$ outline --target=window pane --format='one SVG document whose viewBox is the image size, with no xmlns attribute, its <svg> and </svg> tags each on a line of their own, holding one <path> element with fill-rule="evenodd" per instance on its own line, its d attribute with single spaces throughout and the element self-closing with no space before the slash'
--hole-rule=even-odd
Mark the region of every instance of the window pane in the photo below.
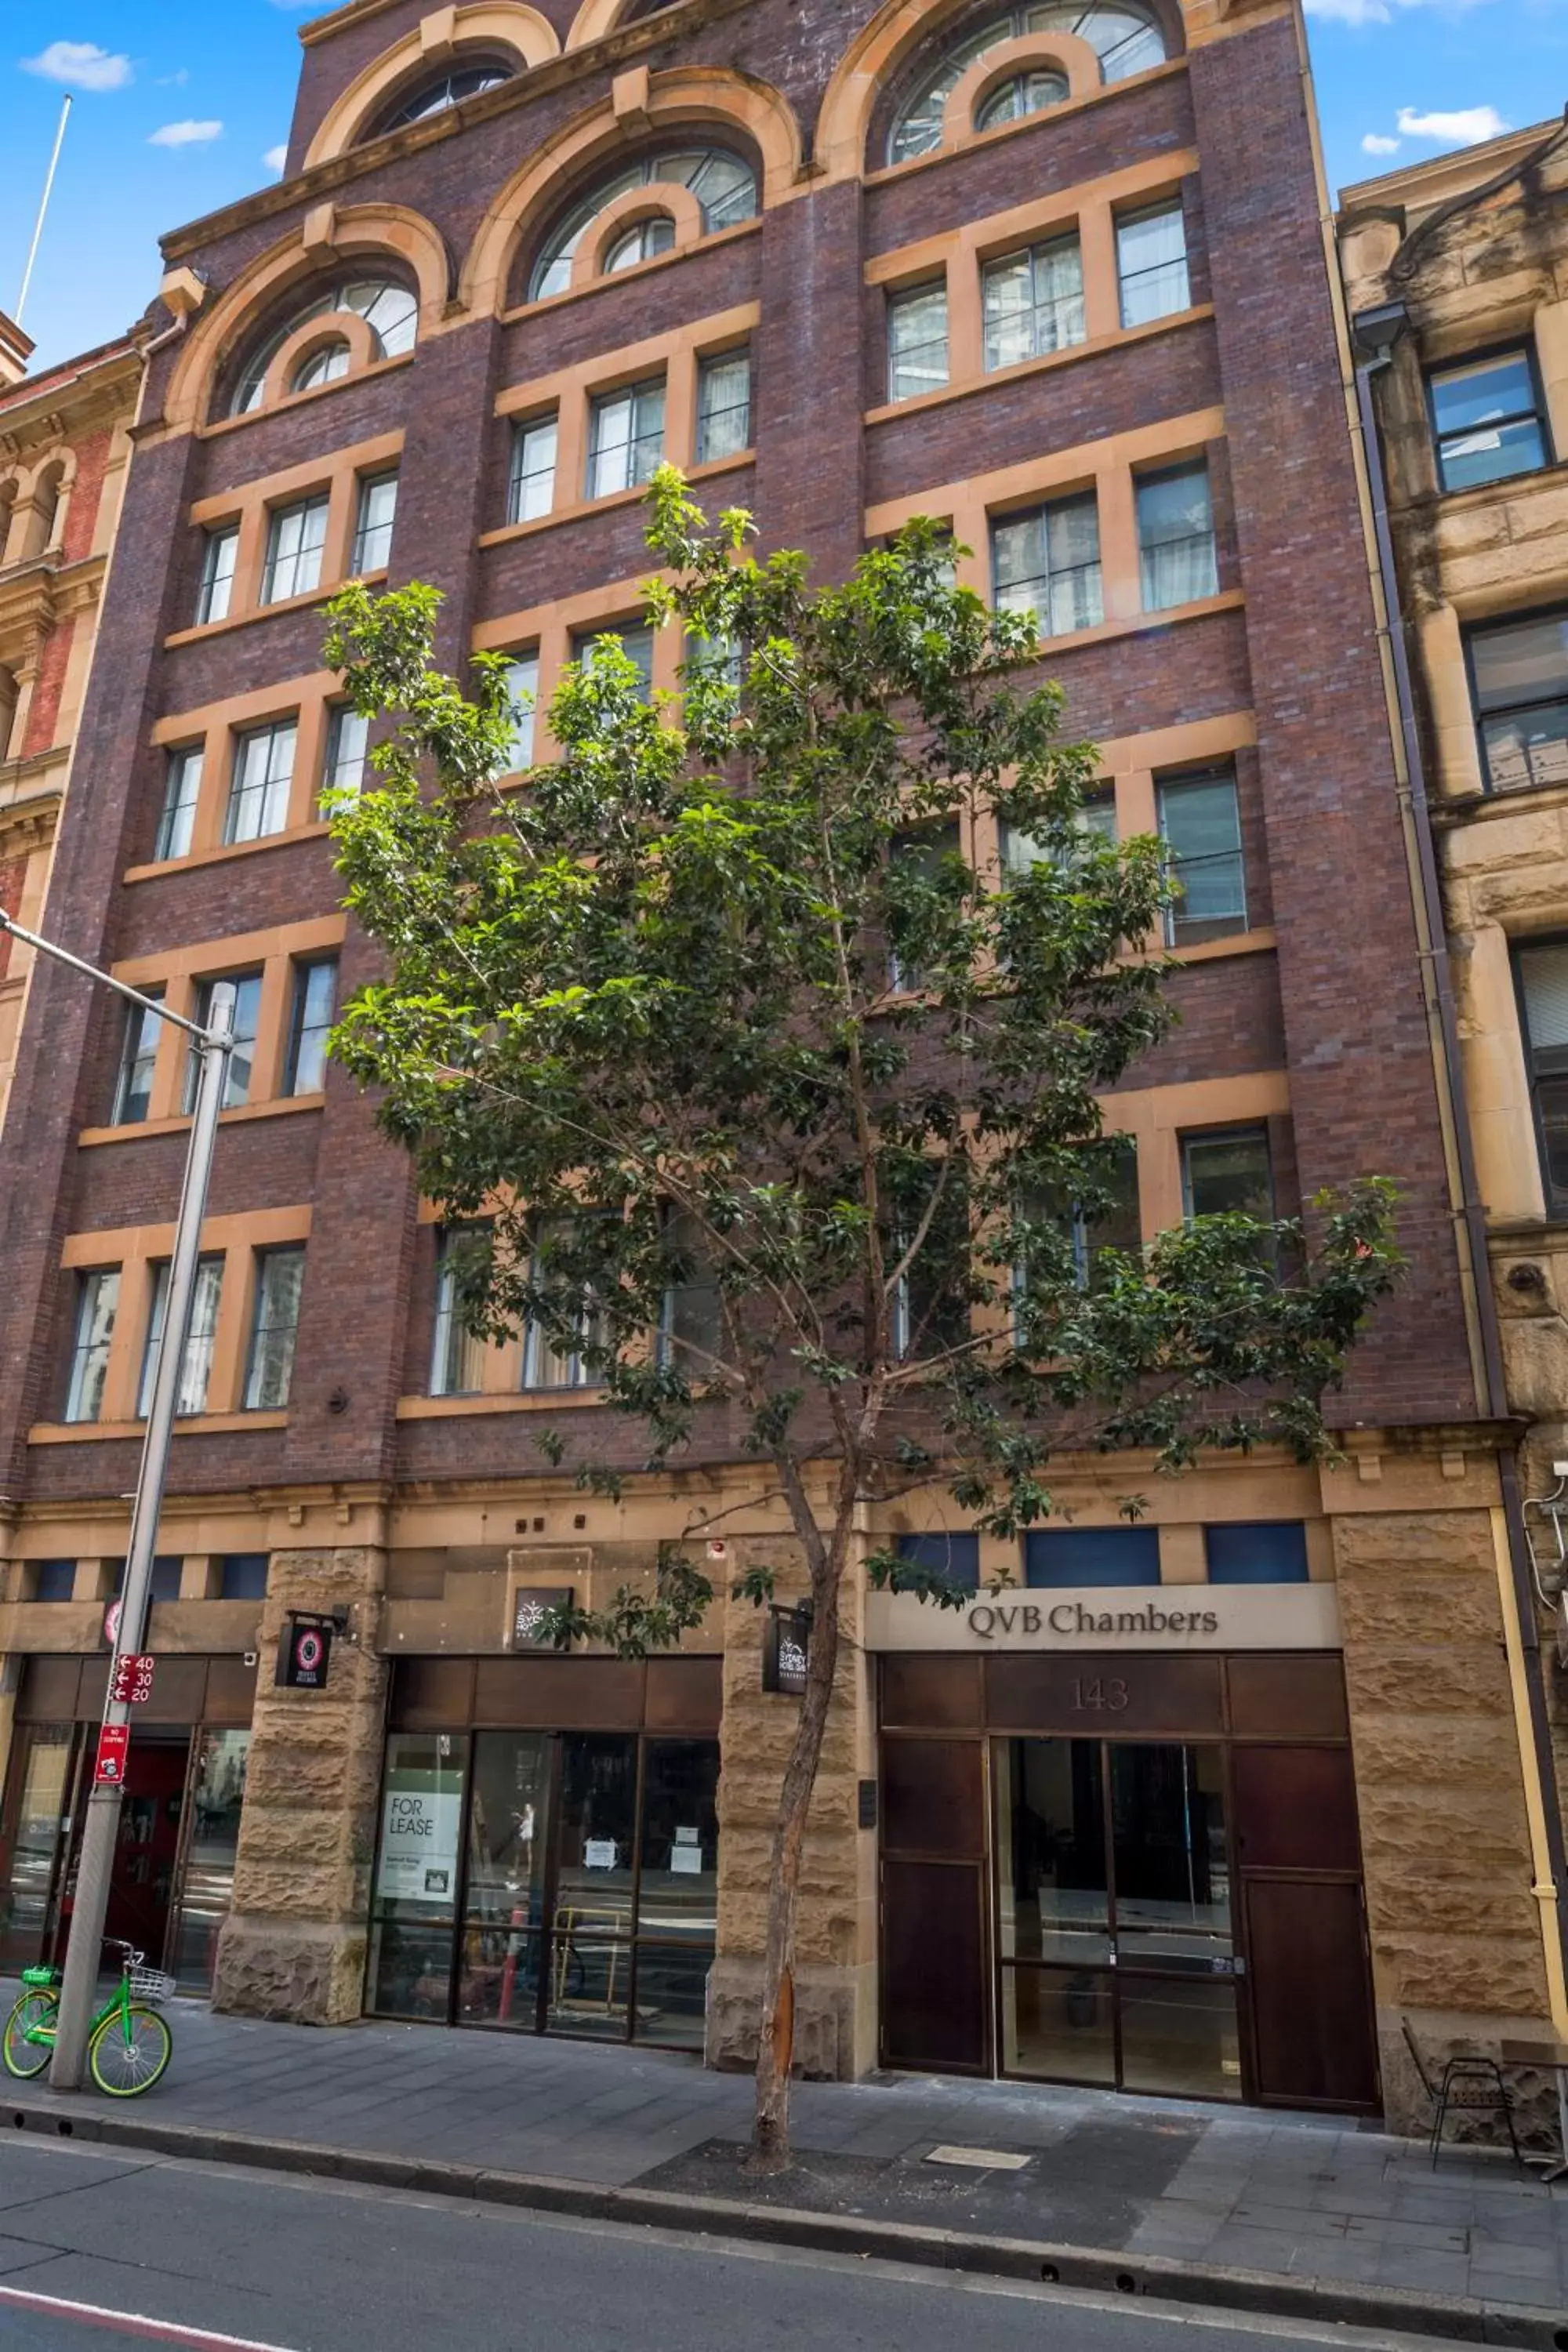
<svg viewBox="0 0 1568 2352">
<path fill-rule="evenodd" d="M 1489 783 L 1498 791 L 1568 781 L 1568 615 L 1556 613 L 1472 633 L 1469 645 Z"/>
<path fill-rule="evenodd" d="M 710 1950 L 716 1935 L 719 1828 L 717 1804 L 720 1757 L 716 1739 L 647 1739 L 644 1753 L 641 1872 L 637 1933 L 668 1942 L 699 1942 Z"/>
<path fill-rule="evenodd" d="M 665 385 L 659 380 L 596 400 L 593 406 L 588 495 L 591 499 L 609 496 L 648 482 L 663 457 Z"/>
<path fill-rule="evenodd" d="M 264 837 L 283 830 L 287 824 L 297 741 L 297 723 L 290 719 L 237 738 L 226 826 L 226 841 L 235 845 Z"/>
<path fill-rule="evenodd" d="M 223 1555 L 219 1564 L 219 1598 L 226 1600 L 264 1600 L 267 1594 L 270 1555 L 264 1553 Z"/>
<path fill-rule="evenodd" d="M 535 2029 L 545 1885 L 546 1832 L 550 1809 L 550 1736 L 545 1733 L 498 1731 L 476 1735 L 473 1792 L 468 1832 L 466 1923 L 458 1994 L 458 2015 L 463 2021 L 517 2026 L 529 2032 Z"/>
<path fill-rule="evenodd" d="M 548 2013 L 552 2026 L 576 2032 L 624 2033 L 630 1997 L 630 1943 L 634 1914 L 637 1742 L 633 1737 L 567 1734 L 561 1742 L 561 1786 L 558 1818 L 559 1860 Z"/>
<path fill-rule="evenodd" d="M 743 452 L 751 446 L 751 400 L 752 360 L 747 351 L 704 362 L 700 374 L 698 449 L 698 462 L 718 461 Z"/>
<path fill-rule="evenodd" d="M 322 778 L 323 793 L 341 791 L 358 793 L 363 786 L 370 721 L 347 705 L 338 705 L 331 711 Z"/>
<path fill-rule="evenodd" d="M 1183 207 L 1178 202 L 1119 219 L 1117 232 L 1122 325 L 1129 328 L 1187 309 L 1190 296 Z"/>
<path fill-rule="evenodd" d="M 398 491 L 398 475 L 394 472 L 362 483 L 353 570 L 359 575 L 384 568 L 389 563 Z"/>
<path fill-rule="evenodd" d="M 205 534 L 196 618 L 198 625 L 219 621 L 229 615 L 237 553 L 238 529 L 228 527 Z"/>
<path fill-rule="evenodd" d="M 313 592 L 319 586 L 329 509 L 328 499 L 323 496 L 276 512 L 271 517 L 261 601 L 268 604 Z"/>
<path fill-rule="evenodd" d="M 200 1260 L 196 1271 L 190 1328 L 176 1390 L 175 1412 L 182 1417 L 205 1412 L 225 1263 L 220 1256 Z M 149 1413 L 167 1308 L 171 1270 L 168 1261 L 157 1266 L 137 1404 L 138 1418 L 145 1419 Z"/>
<path fill-rule="evenodd" d="M 1247 919 L 1237 794 L 1234 777 L 1162 783 L 1158 788 L 1160 831 L 1168 849 L 1171 873 L 1181 895 L 1167 915 L 1167 940 L 1172 945 L 1194 944 L 1246 930 Z"/>
<path fill-rule="evenodd" d="M 1161 1581 L 1158 1532 L 1150 1527 L 1032 1530 L 1025 1538 L 1025 1581 L 1029 1588 L 1154 1585 Z"/>
<path fill-rule="evenodd" d="M 947 297 L 945 283 L 916 289 L 890 299 L 889 306 L 889 399 L 897 403 L 947 385 L 950 373 Z"/>
<path fill-rule="evenodd" d="M 31 1598 L 35 1602 L 55 1604 L 69 1602 L 73 1598 L 77 1563 L 74 1559 L 57 1559 L 38 1561 L 33 1570 Z"/>
<path fill-rule="evenodd" d="M 1208 1578 L 1212 1584 L 1302 1582 L 1310 1580 L 1305 1526 L 1300 1521 L 1212 1525 L 1205 1529 Z"/>
<path fill-rule="evenodd" d="M 99 1420 L 120 1295 L 121 1271 L 118 1267 L 93 1271 L 79 1277 L 73 1350 L 65 1414 L 68 1423 L 91 1423 Z"/>
<path fill-rule="evenodd" d="M 1004 1960 L 1085 1965 L 1109 1962 L 1109 1897 L 1103 1786 L 1099 1742 L 1057 1738 L 1016 1738 L 993 1742 L 997 1796 L 999 1955 Z"/>
<path fill-rule="evenodd" d="M 440 1234 L 430 1391 L 433 1395 L 475 1394 L 482 1388 L 487 1343 L 467 1328 L 460 1309 L 458 1276 L 464 1244 L 473 1229 L 454 1228 Z"/>
<path fill-rule="evenodd" d="M 667 1240 L 672 1255 L 685 1270 L 680 1279 L 672 1282 L 666 1297 L 660 1339 L 661 1359 L 697 1383 L 709 1376 L 709 1360 L 721 1352 L 725 1336 L 720 1293 L 693 1219 L 672 1213 L 667 1227 Z"/>
<path fill-rule="evenodd" d="M 1430 387 L 1443 487 L 1454 490 L 1540 468 L 1547 459 L 1528 353 L 1518 351 L 1435 375 Z"/>
<path fill-rule="evenodd" d="M 558 437 L 557 419 L 553 416 L 518 425 L 514 431 L 509 495 L 508 520 L 512 523 L 539 519 L 552 510 Z"/>
<path fill-rule="evenodd" d="M 653 631 L 650 625 L 629 625 L 619 626 L 613 625 L 590 634 L 580 634 L 573 639 L 573 659 L 592 667 L 597 646 L 602 636 L 614 636 L 639 672 L 644 700 L 651 698 L 653 680 Z"/>
<path fill-rule="evenodd" d="M 1520 951 L 1518 964 L 1524 1011 L 1526 1042 L 1541 1130 L 1550 1210 L 1558 1214 L 1568 1193 L 1568 944 L 1553 944 Z"/>
<path fill-rule="evenodd" d="M 261 1255 L 258 1267 L 256 1307 L 245 1397 L 247 1410 L 281 1410 L 288 1405 L 305 1261 L 303 1246 L 268 1251 Z"/>
<path fill-rule="evenodd" d="M 1544 442 L 1541 426 L 1533 418 L 1503 425 L 1473 429 L 1467 434 L 1444 440 L 1439 446 L 1443 488 L 1450 492 L 1540 469 L 1546 462 Z"/>
<path fill-rule="evenodd" d="M 1224 1757 L 1220 1748 L 1119 1742 L 1110 1748 L 1116 1928 L 1121 1960 L 1137 1966 L 1212 1960 L 1231 1951 L 1232 1926 L 1224 1805 Z"/>
<path fill-rule="evenodd" d="M 1239 1213 L 1268 1220 L 1275 1215 L 1268 1137 L 1261 1129 L 1238 1133 L 1186 1139 L 1184 1144 L 1184 1167 L 1187 1213 L 1192 1217 Z"/>
<path fill-rule="evenodd" d="M 134 1006 L 127 1006 L 121 1060 L 110 1124 L 119 1125 L 139 1123 L 148 1118 L 156 1054 L 164 1024 L 157 1014 Z M 143 992 L 162 1002 L 164 992 L 161 987 Z"/>
<path fill-rule="evenodd" d="M 182 857 L 191 851 L 195 817 L 204 773 L 204 749 L 198 745 L 171 752 L 166 772 L 164 798 L 153 853 L 156 861 Z"/>
<path fill-rule="evenodd" d="M 511 710 L 512 724 L 510 748 L 498 774 L 517 773 L 531 765 L 534 754 L 535 720 L 539 677 L 539 660 L 536 652 L 514 657 L 509 665 L 505 682 Z"/>
<path fill-rule="evenodd" d="M 899 1536 L 896 1547 L 900 1558 L 929 1570 L 968 1591 L 979 1591 L 979 1538 L 973 1534 L 958 1531 Z"/>
<path fill-rule="evenodd" d="M 1204 464 L 1142 479 L 1136 484 L 1143 606 L 1147 610 L 1161 610 L 1216 593 L 1217 579 L 1207 468 Z"/>
<path fill-rule="evenodd" d="M 1103 618 L 1097 500 L 1092 493 L 995 524 L 993 535 L 994 596 L 999 609 L 1034 612 L 1044 635 L 1054 635 L 1100 625 Z"/>
<path fill-rule="evenodd" d="M 180 1984 L 195 1991 L 211 1990 L 218 1937 L 230 1908 L 251 1736 L 249 1729 L 201 1731 L 192 1800 L 192 1826 L 184 1873 L 174 1967 Z"/>
<path fill-rule="evenodd" d="M 334 1018 L 338 965 L 335 959 L 317 961 L 296 971 L 287 1091 L 291 1097 L 321 1093 L 325 1086 L 327 1040 Z"/>
<path fill-rule="evenodd" d="M 233 977 L 228 983 L 235 989 L 232 1042 L 221 1108 L 227 1110 L 243 1106 L 249 1095 L 263 976 L 253 973 Z M 215 991 L 221 982 L 216 980 L 199 982 L 194 1016 L 199 1026 L 211 1026 Z M 194 1113 L 199 1080 L 200 1059 L 193 1046 L 187 1063 L 184 1112 L 188 1116 Z"/>
<path fill-rule="evenodd" d="M 1059 239 L 989 265 L 984 273 L 985 366 L 992 371 L 1079 343 L 1085 339 L 1081 255 L 1077 238 Z"/>
</svg>

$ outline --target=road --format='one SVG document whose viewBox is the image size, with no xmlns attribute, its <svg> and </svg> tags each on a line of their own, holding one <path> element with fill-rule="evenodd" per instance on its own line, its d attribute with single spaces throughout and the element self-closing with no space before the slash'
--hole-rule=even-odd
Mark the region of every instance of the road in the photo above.
<svg viewBox="0 0 1568 2352">
<path fill-rule="evenodd" d="M 33 2135 L 0 2140 L 0 2345 L 5 2352 L 112 2352 L 134 2343 L 207 2352 L 1309 2352 L 1322 2345 L 1394 2345 L 1397 2339 L 1261 2321 L 1252 2325 L 990 2281 L 968 2281 L 889 2265 L 557 2220 L 240 2170 L 60 2146 Z"/>
</svg>

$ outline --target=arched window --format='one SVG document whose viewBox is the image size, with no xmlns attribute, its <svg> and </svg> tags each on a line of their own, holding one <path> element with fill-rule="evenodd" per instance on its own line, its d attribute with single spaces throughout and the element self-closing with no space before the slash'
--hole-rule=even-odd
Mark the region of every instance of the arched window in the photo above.
<svg viewBox="0 0 1568 2352">
<path fill-rule="evenodd" d="M 369 328 L 375 358 L 381 360 L 412 351 L 416 339 L 418 303 L 416 295 L 392 279 L 367 277 L 339 279 L 293 310 L 252 348 L 230 404 L 230 415 L 250 415 L 261 405 L 268 370 L 288 340 L 311 320 L 342 312 L 358 315 Z M 307 357 L 289 389 L 299 392 L 347 374 L 352 361 L 349 344 L 341 339 L 324 343 Z"/>
<path fill-rule="evenodd" d="M 686 187 L 698 201 L 705 234 L 752 219 L 758 212 L 758 185 L 752 166 L 726 150 L 709 148 L 663 152 L 626 168 L 595 186 L 591 195 L 568 212 L 552 233 L 535 266 L 528 297 L 533 301 L 567 289 L 572 282 L 574 259 L 582 238 L 600 215 L 616 200 L 640 188 L 667 184 Z M 674 245 L 674 224 L 656 216 L 634 225 L 611 248 L 605 264 L 606 270 L 624 269 Z"/>
<path fill-rule="evenodd" d="M 421 82 L 376 121 L 370 136 L 378 136 L 430 117 L 504 83 L 515 77 L 516 66 L 498 58 L 484 58 L 460 63 L 431 80 Z"/>
<path fill-rule="evenodd" d="M 1031 35 L 1070 34 L 1087 41 L 1099 57 L 1102 80 L 1112 83 L 1165 60 L 1165 41 L 1152 16 L 1132 0 L 1042 0 L 1042 5 L 1015 7 L 985 20 L 980 26 L 959 38 L 924 75 L 898 112 L 889 138 L 889 161 L 897 163 L 941 146 L 946 101 L 967 69 L 1007 41 Z M 984 129 L 1059 102 L 1068 95 L 1065 78 L 1041 70 L 1022 73 L 986 100 L 976 127 Z"/>
</svg>

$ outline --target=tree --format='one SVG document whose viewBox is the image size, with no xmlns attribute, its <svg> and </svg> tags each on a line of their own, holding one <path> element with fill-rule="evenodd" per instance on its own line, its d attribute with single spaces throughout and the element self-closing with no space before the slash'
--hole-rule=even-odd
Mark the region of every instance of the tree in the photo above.
<svg viewBox="0 0 1568 2352">
<path fill-rule="evenodd" d="M 710 528 L 669 469 L 650 493 L 650 616 L 687 635 L 680 706 L 651 708 L 636 667 L 613 637 L 566 674 L 550 714 L 558 757 L 502 789 L 514 725 L 500 658 L 476 659 L 471 697 L 429 667 L 437 596 L 420 585 L 376 600 L 355 585 L 335 601 L 326 654 L 363 716 L 393 723 L 374 758 L 380 786 L 334 815 L 348 902 L 385 956 L 386 974 L 347 1005 L 334 1044 L 453 1226 L 472 1226 L 458 1271 L 465 1319 L 498 1339 L 530 1324 L 643 1425 L 655 1470 L 724 1412 L 784 1501 L 809 1574 L 809 1673 L 780 1798 L 763 1981 L 753 2163 L 786 2161 L 797 1887 L 859 1508 L 925 1483 L 945 1486 L 980 1530 L 1011 1538 L 1050 1514 L 1052 1454 L 1130 1450 L 1173 1472 L 1211 1450 L 1281 1443 L 1305 1461 L 1331 1449 L 1320 1407 L 1371 1304 L 1395 1278 L 1389 1187 L 1371 1182 L 1298 1220 L 1199 1219 L 1139 1250 L 1092 1247 L 1125 1173 L 1099 1099 L 1169 1027 L 1164 961 L 1150 949 L 1172 890 L 1156 841 L 1110 845 L 1081 821 L 1096 755 L 1062 739 L 1062 693 L 1040 679 L 1033 617 L 992 612 L 954 581 L 940 528 L 918 521 L 837 587 L 812 588 L 802 555 L 752 556 L 744 513 Z M 603 1612 L 563 1612 L 558 1630 L 637 1655 L 679 1640 L 713 1598 L 705 1576 L 677 1549 L 649 1591 L 627 1589 Z M 864 1564 L 872 1580 L 952 1607 L 964 1599 L 944 1577 L 881 1551 Z M 760 1605 L 773 1591 L 764 1570 L 745 1589 Z"/>
</svg>

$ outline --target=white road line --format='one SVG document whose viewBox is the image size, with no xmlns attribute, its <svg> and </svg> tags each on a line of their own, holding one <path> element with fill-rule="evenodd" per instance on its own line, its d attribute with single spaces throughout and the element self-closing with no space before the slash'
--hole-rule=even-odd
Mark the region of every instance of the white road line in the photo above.
<svg viewBox="0 0 1568 2352">
<path fill-rule="evenodd" d="M 71 2320 L 85 2326 L 102 2328 L 149 2340 L 190 2347 L 190 2352 L 288 2352 L 284 2347 L 106 2308 L 0 2285 L 0 2305 Z"/>
</svg>

